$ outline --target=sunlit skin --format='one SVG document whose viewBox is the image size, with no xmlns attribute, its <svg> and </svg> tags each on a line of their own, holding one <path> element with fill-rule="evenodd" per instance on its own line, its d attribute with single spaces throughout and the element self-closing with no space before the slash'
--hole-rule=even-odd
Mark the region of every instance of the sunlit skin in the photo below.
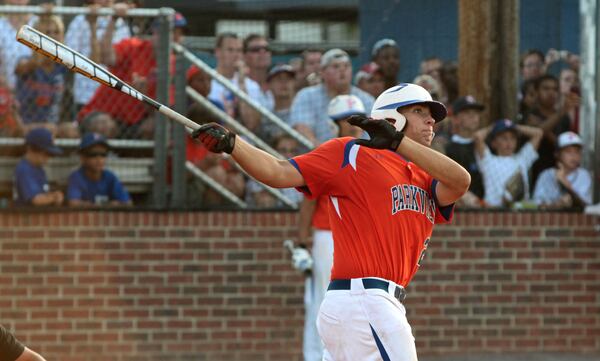
<svg viewBox="0 0 600 361">
<path fill-rule="evenodd" d="M 333 93 L 333 95 L 343 94 L 349 92 L 352 78 L 352 66 L 348 61 L 336 60 L 323 69 L 322 68 L 321 74 L 323 81 L 329 91 Z"/>
<path fill-rule="evenodd" d="M 491 143 L 491 147 L 496 151 L 497 155 L 502 156 L 510 156 L 514 154 L 516 150 L 517 146 L 517 137 L 514 131 L 508 130 L 509 131 L 504 131 L 495 135 Z"/>
<path fill-rule="evenodd" d="M 567 174 L 577 169 L 581 164 L 582 157 L 582 153 L 581 146 L 576 145 L 572 145 L 563 148 L 558 151 L 558 160 L 564 167 Z"/>
<path fill-rule="evenodd" d="M 217 60 L 217 68 L 219 73 L 229 78 L 232 78 L 237 69 L 237 65 L 242 58 L 242 41 L 239 39 L 227 37 L 229 38 L 224 38 L 220 47 L 215 49 L 215 56 Z"/>
<path fill-rule="evenodd" d="M 421 104 L 407 106 L 400 109 L 400 113 L 406 117 L 406 124 L 403 130 L 405 136 L 425 146 L 430 146 L 434 136 L 434 132 L 433 129 L 435 122 L 431 114 L 429 106 Z M 395 124 L 395 120 L 387 120 L 394 124 Z"/>
</svg>

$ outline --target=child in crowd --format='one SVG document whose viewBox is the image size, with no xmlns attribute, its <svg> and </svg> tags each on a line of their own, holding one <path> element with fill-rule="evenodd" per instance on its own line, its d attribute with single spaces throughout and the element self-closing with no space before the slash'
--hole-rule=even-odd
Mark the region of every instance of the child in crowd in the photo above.
<svg viewBox="0 0 600 361">
<path fill-rule="evenodd" d="M 68 181 L 67 196 L 69 206 L 131 205 L 132 202 L 128 193 L 115 174 L 105 168 L 107 158 L 109 149 L 109 145 L 105 137 L 96 133 L 87 133 L 81 139 L 79 150 L 81 162 L 81 167 L 73 172 L 69 177 Z"/>
<path fill-rule="evenodd" d="M 560 134 L 558 138 L 558 144 L 556 168 L 548 168 L 541 173 L 536 184 L 534 194 L 534 199 L 542 208 L 570 208 L 572 207 L 581 208 L 592 203 L 592 194 L 591 190 L 592 180 L 589 171 L 581 167 L 582 153 L 582 140 L 576 133 L 568 131 Z"/>
<path fill-rule="evenodd" d="M 511 206 L 513 202 L 529 198 L 529 180 L 528 173 L 531 166 L 538 157 L 537 150 L 543 135 L 542 129 L 530 126 L 518 125 L 507 119 L 502 119 L 489 126 L 479 130 L 475 134 L 475 147 L 477 159 L 483 177 L 485 193 L 485 202 L 487 206 L 494 207 Z M 517 151 L 517 141 L 519 133 L 530 139 L 521 149 Z M 490 135 L 490 145 L 495 154 L 491 152 L 484 140 Z"/>
<path fill-rule="evenodd" d="M 50 156 L 62 154 L 62 151 L 54 145 L 51 132 L 45 128 L 34 128 L 28 132 L 25 138 L 26 153 L 20 162 L 16 165 L 14 180 L 14 189 L 13 194 L 16 205 L 29 205 L 36 206 L 59 205 L 63 204 L 64 196 L 61 191 L 50 191 L 49 183 L 43 167 L 48 163 Z"/>
</svg>

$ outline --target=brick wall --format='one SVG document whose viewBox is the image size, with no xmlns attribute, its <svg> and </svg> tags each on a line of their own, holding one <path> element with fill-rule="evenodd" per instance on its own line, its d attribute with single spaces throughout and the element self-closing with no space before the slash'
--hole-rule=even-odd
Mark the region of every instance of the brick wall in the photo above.
<svg viewBox="0 0 600 361">
<path fill-rule="evenodd" d="M 281 240 L 295 236 L 295 213 L 242 213 L 78 212 L 66 211 L 57 213 L 0 213 L 0 322 L 11 327 L 22 340 L 51 360 L 301 360 L 302 306 L 303 279 L 291 269 Z M 560 351 L 583 353 L 600 353 L 600 233 L 596 232 L 600 219 L 571 213 L 458 213 L 453 225 L 437 227 L 422 267 L 410 287 L 406 304 L 420 355 L 475 352 Z"/>
</svg>

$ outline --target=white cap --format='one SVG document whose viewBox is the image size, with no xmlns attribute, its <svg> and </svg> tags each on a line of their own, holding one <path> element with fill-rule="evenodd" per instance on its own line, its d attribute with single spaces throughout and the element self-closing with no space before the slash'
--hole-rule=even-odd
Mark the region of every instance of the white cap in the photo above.
<svg viewBox="0 0 600 361">
<path fill-rule="evenodd" d="M 579 135 L 573 132 L 569 131 L 560 134 L 558 138 L 558 149 L 560 149 L 568 146 L 575 145 L 582 146 L 583 142 Z"/>
<path fill-rule="evenodd" d="M 365 109 L 361 99 L 354 95 L 338 95 L 332 99 L 329 103 L 328 108 L 328 115 L 332 120 L 337 121 L 344 119 L 352 115 L 366 115 Z"/>
</svg>

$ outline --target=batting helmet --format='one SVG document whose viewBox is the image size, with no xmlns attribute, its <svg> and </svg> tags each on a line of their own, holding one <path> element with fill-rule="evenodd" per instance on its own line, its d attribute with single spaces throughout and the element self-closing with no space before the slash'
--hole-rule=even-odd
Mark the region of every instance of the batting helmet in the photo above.
<svg viewBox="0 0 600 361">
<path fill-rule="evenodd" d="M 396 120 L 395 127 L 401 131 L 406 123 L 406 119 L 398 110 L 399 108 L 410 105 L 419 104 L 425 104 L 429 106 L 432 117 L 437 122 L 445 119 L 447 112 L 446 108 L 443 103 L 433 100 L 428 91 L 419 85 L 408 83 L 402 83 L 384 91 L 375 101 L 371 113 L 371 117 L 375 119 L 383 119 L 390 118 Z"/>
<path fill-rule="evenodd" d="M 329 102 L 328 109 L 328 116 L 333 120 L 337 122 L 348 117 L 352 115 L 365 115 L 366 113 L 364 106 L 361 100 L 357 96 L 353 95 L 338 95 Z"/>
</svg>

